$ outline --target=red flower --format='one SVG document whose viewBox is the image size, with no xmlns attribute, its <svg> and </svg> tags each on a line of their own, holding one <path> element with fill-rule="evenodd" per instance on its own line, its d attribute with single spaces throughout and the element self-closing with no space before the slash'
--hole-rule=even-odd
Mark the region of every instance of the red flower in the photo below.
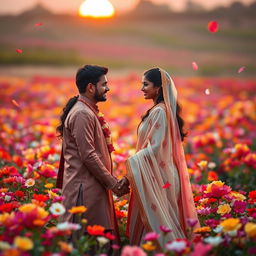
<svg viewBox="0 0 256 256">
<path fill-rule="evenodd" d="M 201 198 L 202 200 L 202 196 L 195 196 L 194 198 L 194 202 L 198 202 Z"/>
<path fill-rule="evenodd" d="M 212 171 L 209 171 L 208 174 L 208 181 L 214 181 L 218 180 L 218 176 L 216 172 Z"/>
<path fill-rule="evenodd" d="M 34 194 L 33 197 L 34 199 L 40 202 L 44 202 L 48 200 L 48 196 L 41 194 Z"/>
<path fill-rule="evenodd" d="M 256 203 L 256 190 L 249 192 L 249 201 L 247 201 L 251 204 Z"/>
<path fill-rule="evenodd" d="M 105 136 L 105 137 L 109 137 L 111 134 L 109 129 L 108 128 L 104 128 L 103 131 L 103 132 Z"/>
<path fill-rule="evenodd" d="M 126 217 L 126 215 L 123 211 L 117 210 L 115 210 L 116 216 L 119 220 L 120 219 Z"/>
<path fill-rule="evenodd" d="M 14 192 L 14 196 L 18 197 L 19 198 L 23 198 L 24 196 L 25 195 L 23 191 L 18 190 Z"/>
<path fill-rule="evenodd" d="M 88 226 L 87 228 L 87 232 L 91 235 L 95 236 L 100 235 L 100 236 L 104 235 L 104 230 L 106 229 L 102 226 L 98 225 L 94 225 L 92 226 Z"/>
<path fill-rule="evenodd" d="M 115 151 L 115 149 L 113 145 L 111 144 L 106 145 L 108 146 L 108 149 L 110 153 L 114 151 Z"/>
<path fill-rule="evenodd" d="M 104 234 L 105 237 L 110 240 L 114 240 L 115 238 L 115 236 L 108 232 L 109 233 Z"/>
<path fill-rule="evenodd" d="M 8 203 L 1 205 L 0 206 L 0 212 L 7 212 L 9 213 L 14 209 L 19 207 L 19 203 L 14 201 L 15 202 Z"/>
</svg>

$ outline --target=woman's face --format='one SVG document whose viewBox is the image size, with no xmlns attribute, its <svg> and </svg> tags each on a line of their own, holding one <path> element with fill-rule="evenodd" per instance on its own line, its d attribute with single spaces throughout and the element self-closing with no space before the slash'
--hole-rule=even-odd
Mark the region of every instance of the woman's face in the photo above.
<svg viewBox="0 0 256 256">
<path fill-rule="evenodd" d="M 150 99 L 155 100 L 157 96 L 159 88 L 158 87 L 154 87 L 154 86 L 153 82 L 151 82 L 144 77 L 146 76 L 143 76 L 142 81 L 142 86 L 141 90 L 144 94 L 144 99 Z"/>
</svg>

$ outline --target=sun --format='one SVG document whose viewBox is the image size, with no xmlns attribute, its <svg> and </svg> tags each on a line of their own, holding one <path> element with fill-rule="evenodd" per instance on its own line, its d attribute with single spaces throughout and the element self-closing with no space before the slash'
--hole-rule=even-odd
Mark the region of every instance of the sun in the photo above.
<svg viewBox="0 0 256 256">
<path fill-rule="evenodd" d="M 85 0 L 81 5 L 79 9 L 79 15 L 82 17 L 104 18 L 106 18 L 113 17 L 115 13 L 114 7 L 112 5 L 108 0 Z"/>
</svg>

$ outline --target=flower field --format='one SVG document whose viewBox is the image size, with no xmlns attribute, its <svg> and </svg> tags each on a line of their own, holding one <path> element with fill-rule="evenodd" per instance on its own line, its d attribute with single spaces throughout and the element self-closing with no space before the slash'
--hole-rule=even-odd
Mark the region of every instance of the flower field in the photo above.
<svg viewBox="0 0 256 256">
<path fill-rule="evenodd" d="M 122 256 L 143 255 L 187 255 L 191 256 L 216 255 L 256 255 L 256 116 L 256 105 L 255 82 L 251 79 L 225 78 L 175 78 L 174 80 L 178 91 L 188 134 L 184 144 L 187 162 L 194 193 L 194 199 L 201 224 L 200 228 L 194 230 L 195 220 L 187 220 L 191 228 L 190 239 L 178 239 L 174 241 L 166 241 L 165 252 L 157 252 L 155 240 L 160 236 L 172 231 L 166 227 L 159 227 L 159 233 L 147 233 L 140 248 L 129 246 L 129 240 L 124 234 L 129 200 L 128 196 L 116 200 L 115 204 L 121 235 L 121 246 L 111 243 L 113 251 L 120 250 Z M 113 235 L 104 232 L 104 226 L 86 226 L 86 221 L 81 216 L 86 210 L 86 206 L 75 207 L 71 209 L 65 209 L 61 203 L 64 199 L 55 185 L 61 146 L 61 142 L 56 136 L 56 129 L 62 109 L 69 98 L 77 94 L 73 79 L 57 77 L 39 77 L 25 78 L 1 77 L 0 83 L 0 255 L 40 255 L 47 256 L 84 255 L 93 249 L 97 255 L 106 255 L 106 246 L 114 239 Z M 142 115 L 149 107 L 152 102 L 145 102 L 140 91 L 140 78 L 136 73 L 120 78 L 109 78 L 110 89 L 107 102 L 98 104 L 110 126 L 115 150 L 112 154 L 115 175 L 120 178 L 126 173 L 124 161 L 135 152 L 136 138 L 136 130 Z M 59 223 L 58 217 L 66 211 L 69 211 L 81 217 L 80 223 Z M 74 246 L 67 237 L 73 232 L 87 231 Z"/>
</svg>

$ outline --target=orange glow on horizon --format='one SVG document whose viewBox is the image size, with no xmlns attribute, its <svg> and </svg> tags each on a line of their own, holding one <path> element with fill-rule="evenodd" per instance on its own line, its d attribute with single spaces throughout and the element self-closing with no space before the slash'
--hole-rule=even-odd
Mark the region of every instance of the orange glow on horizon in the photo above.
<svg viewBox="0 0 256 256">
<path fill-rule="evenodd" d="M 114 16 L 115 12 L 115 10 L 112 4 L 107 0 L 86 0 L 80 5 L 79 10 L 79 15 L 82 17 L 102 18 L 109 18 Z"/>
</svg>

